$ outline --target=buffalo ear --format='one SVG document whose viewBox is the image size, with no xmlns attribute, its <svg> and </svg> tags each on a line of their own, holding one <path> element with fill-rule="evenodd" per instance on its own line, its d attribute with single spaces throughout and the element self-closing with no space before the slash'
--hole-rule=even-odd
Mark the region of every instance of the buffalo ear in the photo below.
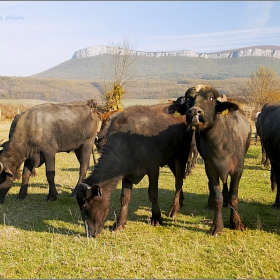
<svg viewBox="0 0 280 280">
<path fill-rule="evenodd" d="M 7 176 L 14 177 L 14 175 L 10 169 L 9 168 L 5 168 L 4 166 L 3 171 L 9 175 Z"/>
<path fill-rule="evenodd" d="M 225 111 L 227 110 L 230 111 L 235 111 L 239 110 L 239 106 L 237 104 L 230 102 L 221 102 L 217 100 L 217 104 L 215 108 L 217 114 L 221 114 Z"/>
<path fill-rule="evenodd" d="M 98 185 L 93 185 L 91 189 L 92 189 L 92 194 L 95 196 L 101 196 L 102 194 L 101 187 Z"/>
<path fill-rule="evenodd" d="M 101 187 L 98 185 L 94 185 L 91 187 L 87 188 L 86 193 L 86 199 L 92 198 L 96 196 L 101 196 L 102 194 Z"/>
</svg>

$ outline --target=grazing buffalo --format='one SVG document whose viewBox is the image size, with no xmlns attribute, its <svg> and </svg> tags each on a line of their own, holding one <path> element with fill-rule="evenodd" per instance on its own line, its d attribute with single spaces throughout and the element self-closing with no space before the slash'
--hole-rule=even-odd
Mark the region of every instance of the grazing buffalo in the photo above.
<svg viewBox="0 0 280 280">
<path fill-rule="evenodd" d="M 242 175 L 244 164 L 244 159 L 250 143 L 251 133 L 251 127 L 249 122 L 244 115 L 240 113 L 238 105 L 227 101 L 225 97 L 222 99 L 217 90 L 211 87 L 198 85 L 188 89 L 185 94 L 187 111 L 186 117 L 189 128 L 195 131 L 197 148 L 204 161 L 210 194 L 209 199 L 209 203 L 213 205 L 214 211 L 214 219 L 209 233 L 213 235 L 220 235 L 224 226 L 222 216 L 222 207 L 230 204 L 231 211 L 230 220 L 232 227 L 236 229 L 243 230 L 244 226 L 241 221 L 238 211 L 238 186 Z M 228 194 L 227 179 L 229 175 L 231 178 L 230 189 Z M 223 184 L 223 192 L 221 192 L 219 184 L 220 178 Z"/>
<path fill-rule="evenodd" d="M 92 99 L 87 102 L 78 102 L 54 104 L 48 103 L 35 106 L 21 114 L 17 121 L 11 136 L 0 157 L 0 203 L 3 203 L 5 197 L 13 182 L 18 176 L 21 165 L 24 161 L 23 182 L 18 198 L 23 198 L 27 195 L 28 181 L 33 169 L 40 166 L 45 162 L 46 170 L 46 175 L 49 185 L 49 193 L 46 199 L 52 201 L 57 199 L 57 192 L 54 181 L 55 173 L 55 154 L 59 152 L 69 152 L 73 150 L 80 164 L 78 184 L 86 177 L 86 173 L 89 165 L 89 160 L 92 149 L 93 142 L 96 135 L 99 121 L 100 121 L 95 110 L 96 104 Z"/>
<path fill-rule="evenodd" d="M 280 139 L 280 102 L 273 103 L 266 103 L 263 107 L 261 111 L 261 122 L 260 126 L 261 130 L 260 138 L 266 154 L 270 161 L 271 169 L 271 186 L 273 190 L 277 185 L 276 199 L 275 197 L 274 207 L 280 208 L 280 145 L 279 147 Z"/>
<path fill-rule="evenodd" d="M 133 184 L 138 184 L 146 174 L 148 175 L 149 183 L 148 192 L 150 201 L 152 202 L 152 210 L 151 225 L 158 225 L 162 223 L 161 214 L 158 202 L 158 180 L 160 167 L 168 165 L 175 177 L 175 184 L 176 188 L 175 197 L 168 214 L 170 216 L 175 216 L 179 210 L 183 199 L 182 188 L 186 162 L 191 141 L 191 133 L 186 133 L 186 129 L 185 116 L 175 114 L 174 105 L 162 105 L 144 106 L 136 105 L 128 108 L 121 113 L 112 121 L 106 143 L 102 148 L 102 153 L 98 163 L 90 176 L 85 179 L 81 185 L 77 187 L 76 193 L 76 197 L 86 229 L 87 234 L 94 237 L 101 232 L 109 210 L 110 198 L 119 181 L 122 180 L 121 209 L 112 230 L 117 230 L 123 228 L 127 222 L 128 208 L 132 190 Z"/>
</svg>

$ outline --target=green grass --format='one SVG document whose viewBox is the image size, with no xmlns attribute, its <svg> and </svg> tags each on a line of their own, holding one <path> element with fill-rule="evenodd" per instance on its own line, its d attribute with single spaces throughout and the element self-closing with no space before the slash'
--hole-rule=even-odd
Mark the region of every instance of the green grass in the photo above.
<svg viewBox="0 0 280 280">
<path fill-rule="evenodd" d="M 120 183 L 113 194 L 109 213 L 103 230 L 97 238 L 87 239 L 75 198 L 69 197 L 70 193 L 78 178 L 78 163 L 73 153 L 58 153 L 56 163 L 56 181 L 59 194 L 57 202 L 45 202 L 48 190 L 44 167 L 37 169 L 38 175 L 30 180 L 30 186 L 27 197 L 21 201 L 15 200 L 21 181 L 15 181 L 0 209 L 0 237 L 1 241 L 0 252 L 0 278 L 12 279 L 21 278 L 64 278 L 92 278 L 154 278 L 158 279 L 203 278 L 278 278 L 280 274 L 280 256 L 279 252 L 280 230 L 280 212 L 272 207 L 276 195 L 270 191 L 269 172 L 260 165 L 261 154 L 259 145 L 251 145 L 246 158 L 244 171 L 239 190 L 239 212 L 247 230 L 243 232 L 229 229 L 229 208 L 222 209 L 225 227 L 220 237 L 211 237 L 207 233 L 214 212 L 205 209 L 208 196 L 208 188 L 202 160 L 200 157 L 194 172 L 184 182 L 185 204 L 175 219 L 166 217 L 174 194 L 174 178 L 167 167 L 161 169 L 159 184 L 159 200 L 163 216 L 163 226 L 153 227 L 148 224 L 151 204 L 148 199 L 147 187 L 148 181 L 146 177 L 134 187 L 131 200 L 127 228 L 119 232 L 111 232 L 110 228 L 114 221 L 114 215 L 119 209 Z"/>
</svg>

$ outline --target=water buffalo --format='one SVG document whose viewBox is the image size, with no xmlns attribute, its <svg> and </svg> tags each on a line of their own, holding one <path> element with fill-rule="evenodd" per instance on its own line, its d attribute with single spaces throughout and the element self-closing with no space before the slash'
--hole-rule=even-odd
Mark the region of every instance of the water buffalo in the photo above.
<svg viewBox="0 0 280 280">
<path fill-rule="evenodd" d="M 109 210 L 110 198 L 119 181 L 122 180 L 121 209 L 112 230 L 117 230 L 123 228 L 127 222 L 128 208 L 133 184 L 138 184 L 147 173 L 149 181 L 148 193 L 150 201 L 152 202 L 152 210 L 151 225 L 158 225 L 162 223 L 161 214 L 158 202 L 158 179 L 160 166 L 168 165 L 175 177 L 175 184 L 176 190 L 174 199 L 168 214 L 170 216 L 174 216 L 178 212 L 183 199 L 182 188 L 186 162 L 191 140 L 191 133 L 186 133 L 186 129 L 185 116 L 179 116 L 172 113 L 176 112 L 170 109 L 171 105 L 162 104 L 164 105 L 142 106 L 138 105 L 127 108 L 114 119 L 110 127 L 111 131 L 107 139 L 106 143 L 102 148 L 102 153 L 98 163 L 90 176 L 85 179 L 81 185 L 76 188 L 76 197 L 86 229 L 87 235 L 95 237 L 100 233 L 102 229 Z"/>
<path fill-rule="evenodd" d="M 260 114 L 260 111 L 256 113 L 254 117 L 254 121 L 256 130 L 255 131 L 254 144 L 258 144 L 257 143 L 258 138 L 260 135 L 258 131 L 257 124 L 258 118 Z"/>
<path fill-rule="evenodd" d="M 261 138 L 261 112 L 259 112 L 257 117 L 255 121 L 256 131 L 257 136 L 259 136 L 260 138 L 262 152 L 262 156 L 261 163 L 262 164 L 267 168 L 270 166 L 270 162 L 267 156 L 263 146 L 262 143 Z"/>
<path fill-rule="evenodd" d="M 230 220 L 232 227 L 236 229 L 243 230 L 244 226 L 238 213 L 238 186 L 242 175 L 244 164 L 244 159 L 250 144 L 251 134 L 251 127 L 249 122 L 244 115 L 240 113 L 238 105 L 227 101 L 221 98 L 217 90 L 212 87 L 198 85 L 188 89 L 185 94 L 187 111 L 186 118 L 189 128 L 195 131 L 197 148 L 204 161 L 210 194 L 209 199 L 214 209 L 214 219 L 209 232 L 212 235 L 219 235 L 224 227 L 221 210 L 223 206 L 230 204 L 231 211 Z M 228 194 L 227 179 L 229 175 L 231 178 L 230 189 Z M 220 178 L 223 184 L 223 192 L 221 192 L 219 184 Z"/>
<path fill-rule="evenodd" d="M 108 135 L 117 130 L 111 127 L 110 129 L 110 126 L 113 121 L 121 112 L 120 110 L 113 110 L 104 115 L 104 119 L 103 117 L 101 128 L 96 139 L 95 144 L 99 151 L 100 153 L 102 149 L 102 148 L 106 142 Z M 195 139 L 195 135 L 193 132 L 192 140 L 189 153 L 187 160 L 185 172 L 186 177 L 192 173 L 192 169 L 195 168 L 196 163 L 198 155 L 198 151 L 196 145 Z M 169 112 L 167 113 L 182 114 L 180 113 L 185 114 L 185 109 L 181 105 L 185 104 L 185 96 L 181 96 L 175 100 L 170 99 L 167 101 L 171 103 L 175 106 L 170 106 L 169 108 Z M 118 125 L 117 129 L 121 128 Z M 127 124 L 125 122 L 125 128 Z M 181 113 L 177 112 L 180 111 Z M 132 128 L 135 129 L 135 127 Z"/>
<path fill-rule="evenodd" d="M 73 150 L 80 164 L 78 184 L 86 177 L 86 173 L 89 165 L 89 160 L 92 149 L 93 141 L 96 136 L 99 120 L 97 113 L 95 112 L 96 104 L 93 99 L 86 102 L 58 103 L 58 104 L 47 103 L 38 105 L 31 108 L 21 114 L 17 121 L 12 134 L 0 157 L 0 203 L 4 202 L 5 197 L 13 182 L 18 176 L 21 164 L 24 162 L 23 181 L 18 197 L 22 198 L 26 197 L 29 178 L 33 169 L 40 166 L 45 162 L 46 170 L 46 175 L 49 186 L 49 193 L 46 199 L 52 201 L 57 199 L 57 192 L 54 181 L 55 173 L 55 154 L 59 152 L 69 152 Z"/>
<path fill-rule="evenodd" d="M 261 112 L 261 119 L 260 123 L 261 133 L 260 135 L 261 141 L 268 158 L 269 158 L 271 167 L 271 182 L 272 190 L 277 184 L 277 189 L 275 201 L 273 205 L 277 208 L 280 208 L 280 149 L 279 145 L 280 141 L 280 102 L 273 103 L 267 103 L 262 107 Z"/>
</svg>

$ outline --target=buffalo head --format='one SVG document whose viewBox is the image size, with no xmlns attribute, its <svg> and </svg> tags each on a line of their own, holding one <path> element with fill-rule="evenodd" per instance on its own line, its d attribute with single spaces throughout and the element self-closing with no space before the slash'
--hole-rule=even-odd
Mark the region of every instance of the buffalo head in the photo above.
<svg viewBox="0 0 280 280">
<path fill-rule="evenodd" d="M 101 188 L 99 185 L 90 186 L 84 183 L 83 183 L 78 186 L 76 197 L 81 213 L 82 218 L 84 223 L 86 232 L 88 237 L 95 237 L 103 230 L 104 223 L 109 211 L 109 200 L 104 199 Z"/>
<path fill-rule="evenodd" d="M 7 193 L 11 187 L 13 181 L 20 178 L 20 172 L 19 168 L 12 168 L 16 170 L 15 171 L 11 171 L 13 170 L 9 168 L 4 165 L 0 161 L 0 203 L 1 205 L 4 201 L 5 197 Z"/>
<path fill-rule="evenodd" d="M 234 103 L 228 102 L 225 95 L 220 96 L 218 92 L 215 88 L 203 85 L 198 85 L 188 89 L 185 94 L 187 112 L 186 115 L 186 120 L 190 127 L 194 130 L 203 130 L 210 129 L 213 125 L 215 121 L 217 114 L 227 114 L 231 111 L 237 110 L 239 109 L 238 105 Z"/>
</svg>

